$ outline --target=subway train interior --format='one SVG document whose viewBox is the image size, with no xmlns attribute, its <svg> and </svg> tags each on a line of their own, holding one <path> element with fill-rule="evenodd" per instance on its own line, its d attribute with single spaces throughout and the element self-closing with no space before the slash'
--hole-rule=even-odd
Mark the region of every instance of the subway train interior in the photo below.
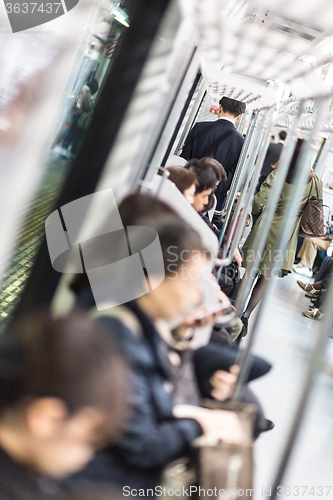
<svg viewBox="0 0 333 500">
<path fill-rule="evenodd" d="M 0 500 L 136 498 L 213 498 L 224 500 L 244 498 L 333 497 L 333 306 L 333 144 L 333 1 L 324 0 L 81 0 L 66 8 L 64 3 L 15 3 L 1 4 L 0 23 L 0 172 Z M 94 440 L 88 435 L 97 417 L 104 436 Z"/>
</svg>

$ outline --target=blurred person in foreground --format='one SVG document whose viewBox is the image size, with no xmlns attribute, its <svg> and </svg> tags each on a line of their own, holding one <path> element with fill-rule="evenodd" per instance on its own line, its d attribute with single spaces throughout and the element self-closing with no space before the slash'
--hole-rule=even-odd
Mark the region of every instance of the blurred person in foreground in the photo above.
<svg viewBox="0 0 333 500">
<path fill-rule="evenodd" d="M 152 227 L 157 231 L 162 249 L 166 277 L 161 284 L 159 272 L 152 272 L 150 263 L 149 276 L 152 289 L 135 300 L 98 312 L 98 319 L 104 326 L 118 332 L 118 338 L 133 367 L 133 416 L 126 429 L 125 435 L 113 446 L 108 447 L 99 453 L 84 471 L 71 480 L 78 482 L 86 481 L 116 484 L 121 487 L 146 491 L 144 496 L 154 496 L 151 492 L 160 482 L 162 473 L 166 465 L 179 458 L 193 455 L 193 443 L 198 436 L 215 432 L 223 433 L 224 439 L 231 442 L 238 442 L 242 435 L 236 415 L 222 410 L 209 410 L 200 406 L 200 390 L 191 354 L 185 349 L 185 359 L 176 354 L 170 322 L 180 321 L 186 331 L 204 322 L 213 326 L 216 316 L 207 313 L 203 320 L 197 321 L 195 312 L 202 302 L 201 279 L 207 264 L 207 253 L 198 234 L 175 214 L 170 206 L 148 195 L 134 194 L 127 197 L 118 208 L 125 227 L 138 225 Z M 224 399 L 229 397 L 236 380 L 237 368 L 232 368 L 237 352 L 223 354 L 223 349 L 216 346 L 222 357 L 217 360 L 214 371 L 206 370 L 206 389 L 209 396 Z M 90 307 L 83 286 L 80 291 L 75 287 L 79 294 L 77 306 L 82 304 L 81 297 L 85 297 L 82 306 L 94 309 L 95 303 L 90 289 Z M 131 282 L 131 276 L 122 275 L 123 286 Z M 183 335 L 178 328 L 176 342 L 182 343 Z M 211 364 L 207 358 L 202 363 L 209 368 Z M 174 372 L 183 368 L 182 375 Z M 266 364 L 264 368 L 267 372 L 270 366 Z M 158 214 L 152 219 L 151 213 Z M 188 338 L 183 340 L 186 346 Z M 155 288 L 155 281 L 160 284 Z"/>
<path fill-rule="evenodd" d="M 98 320 L 105 328 L 116 332 L 118 340 L 129 359 L 134 373 L 132 403 L 133 415 L 122 438 L 114 446 L 110 446 L 99 452 L 86 469 L 71 480 L 81 484 L 88 481 L 146 490 L 152 489 L 159 484 L 164 467 L 178 458 L 193 454 L 192 445 L 195 439 L 203 434 L 219 431 L 232 443 L 241 439 L 242 433 L 238 417 L 233 413 L 220 410 L 209 410 L 196 405 L 175 405 L 170 384 L 171 368 L 165 343 L 159 332 L 161 328 L 168 328 L 168 322 L 180 319 L 201 304 L 202 298 L 200 285 L 203 273 L 207 266 L 205 250 L 198 234 L 177 216 L 169 213 L 173 210 L 169 206 L 166 213 L 151 218 L 151 213 L 160 213 L 164 204 L 151 197 L 146 197 L 145 207 L 150 215 L 150 219 L 138 215 L 143 213 L 142 203 L 137 204 L 139 210 L 135 209 L 138 196 L 133 195 L 133 203 L 126 202 L 118 208 L 125 226 L 141 225 L 154 228 L 158 233 L 164 261 L 165 278 L 161 283 L 159 271 L 148 270 L 152 290 L 136 299 L 120 306 L 110 308 L 98 313 Z M 122 276 L 123 286 L 131 282 L 131 276 Z M 229 373 L 233 384 L 235 375 Z M 155 281 L 161 284 L 154 288 Z M 94 307 L 93 296 L 90 306 Z"/>
<path fill-rule="evenodd" d="M 272 273 L 276 272 L 274 266 L 280 256 L 280 252 L 276 250 L 277 239 L 284 217 L 286 208 L 290 200 L 296 175 L 296 168 L 299 156 L 305 141 L 298 138 L 295 148 L 289 167 L 288 173 L 276 208 L 259 266 L 259 268 L 254 270 L 257 274 L 258 278 L 251 294 L 249 301 L 242 318 L 245 327 L 247 327 L 248 320 L 253 311 L 262 298 L 263 288 L 265 278 L 270 279 Z M 309 179 L 302 196 L 299 201 L 299 212 L 295 219 L 293 228 L 288 241 L 288 246 L 284 255 L 281 270 L 278 271 L 278 276 L 283 277 L 292 272 L 296 251 L 300 222 L 303 211 L 309 198 L 321 198 L 323 186 L 320 178 L 311 172 Z M 244 261 L 247 265 L 255 259 L 254 250 L 264 217 L 267 201 L 276 178 L 277 169 L 270 174 L 262 185 L 260 191 L 256 195 L 252 206 L 253 226 L 246 240 L 242 249 Z"/>
<path fill-rule="evenodd" d="M 45 500 L 49 499 L 68 500 L 79 494 L 61 484 L 60 479 L 82 469 L 104 443 L 118 439 L 128 408 L 127 404 L 128 382 L 127 366 L 111 332 L 107 333 L 83 314 L 76 314 L 53 320 L 44 313 L 25 319 L 1 346 L 0 359 L 0 500 Z M 97 498 L 96 492 L 90 496 L 88 489 L 79 497 L 83 500 Z"/>
</svg>

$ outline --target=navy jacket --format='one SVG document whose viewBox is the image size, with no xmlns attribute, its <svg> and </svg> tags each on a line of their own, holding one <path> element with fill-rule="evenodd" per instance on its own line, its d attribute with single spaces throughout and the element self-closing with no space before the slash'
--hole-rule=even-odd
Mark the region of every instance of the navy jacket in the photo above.
<svg viewBox="0 0 333 500">
<path fill-rule="evenodd" d="M 116 446 L 111 447 L 98 453 L 94 459 L 84 471 L 73 478 L 82 481 L 96 481 L 113 484 L 120 487 L 127 486 L 134 488 L 152 488 L 158 484 L 161 472 L 166 464 L 176 459 L 191 454 L 191 443 L 203 433 L 200 425 L 193 419 L 177 419 L 172 416 L 173 401 L 168 385 L 170 365 L 164 342 L 149 319 L 138 307 L 134 301 L 125 305 L 132 310 L 139 320 L 145 333 L 145 338 L 138 337 L 117 319 L 105 316 L 98 319 L 106 329 L 110 329 L 117 335 L 120 344 L 131 364 L 133 370 L 132 385 L 132 407 L 133 415 L 126 427 L 125 433 Z"/>
<path fill-rule="evenodd" d="M 217 197 L 217 202 L 216 211 L 221 211 L 225 202 L 227 190 L 229 190 L 243 144 L 244 140 L 243 136 L 237 131 L 234 125 L 230 121 L 223 119 L 218 119 L 217 121 L 211 122 L 200 122 L 195 125 L 190 132 L 186 140 L 181 156 L 187 160 L 194 159 L 200 159 L 207 156 L 213 157 L 221 163 L 227 174 L 227 180 L 220 183 L 215 193 Z"/>
</svg>

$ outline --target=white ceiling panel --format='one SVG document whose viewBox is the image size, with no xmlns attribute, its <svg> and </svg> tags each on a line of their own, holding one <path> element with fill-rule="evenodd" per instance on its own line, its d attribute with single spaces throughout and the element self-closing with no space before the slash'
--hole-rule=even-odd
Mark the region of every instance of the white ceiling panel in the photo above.
<svg viewBox="0 0 333 500">
<path fill-rule="evenodd" d="M 219 91 L 226 86 L 233 95 L 242 93 L 251 81 L 251 106 L 255 106 L 260 102 L 267 106 L 272 102 L 273 90 L 266 82 L 271 80 L 277 84 L 288 83 L 297 97 L 316 96 L 331 90 L 327 86 L 330 81 L 321 76 L 322 66 L 333 61 L 333 0 L 179 0 L 187 16 L 191 18 L 196 27 L 198 35 L 198 44 L 202 51 L 204 75 L 209 83 L 210 92 L 214 94 L 217 85 Z M 242 80 L 242 76 L 247 78 L 246 85 Z"/>
</svg>

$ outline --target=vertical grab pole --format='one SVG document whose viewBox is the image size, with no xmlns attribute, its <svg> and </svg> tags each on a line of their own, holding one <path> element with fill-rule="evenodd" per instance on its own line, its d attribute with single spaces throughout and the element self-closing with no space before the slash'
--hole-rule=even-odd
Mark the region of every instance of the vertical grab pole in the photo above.
<svg viewBox="0 0 333 500">
<path fill-rule="evenodd" d="M 288 434 L 286 445 L 278 465 L 272 489 L 272 496 L 269 496 L 269 500 L 275 500 L 278 492 L 278 488 L 283 481 L 285 474 L 296 439 L 300 430 L 305 411 L 306 411 L 307 401 L 313 389 L 320 371 L 320 367 L 321 361 L 324 355 L 329 336 L 333 328 L 333 307 L 326 307 L 326 314 L 323 319 L 322 328 L 318 336 L 317 342 L 309 362 L 308 369 L 306 373 L 306 377 L 296 409 L 291 427 Z M 331 280 L 325 301 L 325 304 L 332 304 L 333 300 L 333 284 Z"/>
<path fill-rule="evenodd" d="M 270 195 L 259 233 L 257 239 L 258 242 L 255 248 L 255 259 L 247 269 L 236 303 L 236 314 L 241 314 L 249 292 L 256 277 L 251 275 L 257 270 L 260 263 L 262 253 L 265 246 L 268 234 L 285 180 L 293 154 L 295 142 L 297 138 L 297 129 L 305 104 L 302 100 L 299 105 L 299 109 L 294 121 L 292 130 L 288 135 L 286 143 L 281 156 L 280 163 L 275 182 Z M 250 369 L 250 356 L 256 334 L 259 330 L 260 320 L 267 295 L 258 306 L 259 309 L 253 325 L 248 335 L 248 342 L 246 348 L 240 352 L 236 364 L 240 365 L 240 370 L 232 397 L 235 400 L 238 396 L 247 377 Z M 266 288 L 271 280 L 266 280 Z"/>
<path fill-rule="evenodd" d="M 170 171 L 166 168 L 164 167 L 160 167 L 160 170 L 162 170 L 161 182 L 160 183 L 155 196 L 158 198 L 159 197 L 166 180 L 167 180 L 170 175 Z"/>
<path fill-rule="evenodd" d="M 257 239 L 257 243 L 253 251 L 255 256 L 252 262 L 250 262 L 246 269 L 235 305 L 236 309 L 237 315 L 241 314 L 245 306 L 246 300 L 255 280 L 265 246 L 268 235 L 275 211 L 287 174 L 290 162 L 292 158 L 296 139 L 297 139 L 297 130 L 305 104 L 304 102 L 300 102 L 298 112 L 295 118 L 292 129 L 288 135 L 280 160 L 275 182 L 269 198 Z"/>
<path fill-rule="evenodd" d="M 245 224 L 248 210 L 251 204 L 262 166 L 264 155 L 260 154 L 254 169 L 251 173 L 249 170 L 249 175 L 243 187 L 242 194 L 237 205 L 233 220 L 233 224 L 224 251 L 224 256 L 218 263 L 220 267 L 218 272 L 217 279 L 219 280 L 221 275 L 223 266 L 229 265 L 235 253 L 236 248 L 239 243 Z M 269 109 L 266 109 L 261 123 L 260 130 L 258 134 L 259 138 L 256 148 L 253 149 L 250 160 L 250 165 L 254 162 L 261 144 L 266 141 L 266 136 L 269 132 L 269 130 L 265 132 L 264 130 L 268 125 Z M 239 218 L 242 205 L 243 205 L 243 212 Z M 235 229 L 237 223 L 238 225 L 234 235 L 233 232 Z"/>
<path fill-rule="evenodd" d="M 262 137 L 258 143 L 258 145 L 255 156 L 256 157 L 261 145 L 262 146 L 258 157 L 257 162 L 250 181 L 243 189 L 246 194 L 243 210 L 239 221 L 237 222 L 239 216 L 235 217 L 234 223 L 238 224 L 234 235 L 233 233 L 234 225 L 231 229 L 229 238 L 231 243 L 230 250 L 228 257 L 228 261 L 232 259 L 235 253 L 235 251 L 241 239 L 241 237 L 246 221 L 247 216 L 249 209 L 252 204 L 256 187 L 258 183 L 259 178 L 269 142 L 270 132 L 270 128 L 272 121 L 272 117 L 269 116 L 269 108 L 265 113 L 263 120 L 263 133 Z M 226 245 L 228 247 L 228 241 Z M 228 265 L 228 262 L 224 265 Z"/>
<path fill-rule="evenodd" d="M 233 179 L 227 198 L 226 205 L 226 216 L 223 225 L 222 229 L 219 236 L 219 243 L 221 243 L 225 234 L 226 228 L 230 219 L 235 194 L 239 186 L 243 176 L 243 168 L 247 155 L 256 123 L 258 117 L 259 111 L 254 111 L 251 116 L 251 119 L 246 136 Z"/>
<path fill-rule="evenodd" d="M 300 399 L 297 405 L 296 410 L 287 441 L 286 446 L 279 464 L 273 488 L 272 498 L 275 499 L 278 492 L 277 488 L 281 485 L 299 429 L 299 421 L 303 418 L 307 400 L 314 382 L 320 360 L 324 352 L 327 338 L 332 321 L 330 321 L 332 315 L 332 311 L 330 311 L 324 325 L 328 327 L 323 329 L 310 359 L 309 368 L 302 391 Z M 287 248 L 289 236 L 292 229 L 292 222 L 298 211 L 298 201 L 304 192 L 312 165 L 308 162 L 307 168 L 304 167 L 308 154 L 311 149 L 311 144 L 314 140 L 323 117 L 328 98 L 326 96 L 319 99 L 316 121 L 313 129 L 308 140 L 304 146 L 297 164 L 297 171 L 294 183 L 295 187 L 293 194 L 286 210 L 287 215 L 286 223 L 281 229 L 279 236 L 279 247 L 283 250 L 282 254 L 284 255 Z M 331 282 L 330 286 L 329 295 L 331 299 L 333 292 Z M 283 259 L 281 255 L 279 264 L 280 269 Z"/>
</svg>

